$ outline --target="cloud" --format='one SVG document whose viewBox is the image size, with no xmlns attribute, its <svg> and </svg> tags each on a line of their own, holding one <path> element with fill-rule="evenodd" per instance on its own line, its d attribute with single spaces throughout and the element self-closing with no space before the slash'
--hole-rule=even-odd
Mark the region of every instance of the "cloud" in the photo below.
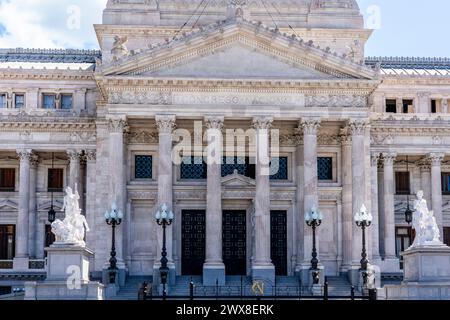
<svg viewBox="0 0 450 320">
<path fill-rule="evenodd" d="M 13 48 L 17 47 L 30 48 L 74 48 L 87 49 L 98 48 L 98 45 L 93 26 L 94 23 L 101 23 L 102 11 L 106 5 L 106 0 L 90 0 L 92 1 L 78 0 L 0 0 L 0 48 Z"/>
</svg>

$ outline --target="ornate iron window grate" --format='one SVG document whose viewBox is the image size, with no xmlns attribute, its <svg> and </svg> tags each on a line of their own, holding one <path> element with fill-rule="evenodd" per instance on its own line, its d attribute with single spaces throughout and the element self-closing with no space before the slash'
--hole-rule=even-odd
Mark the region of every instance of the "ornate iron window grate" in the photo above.
<svg viewBox="0 0 450 320">
<path fill-rule="evenodd" d="M 330 157 L 319 157 L 318 160 L 318 179 L 321 180 L 331 180 L 333 179 L 333 175 L 332 158 Z"/>
<path fill-rule="evenodd" d="M 138 179 L 152 179 L 153 175 L 152 168 L 153 161 L 152 156 L 137 155 L 136 157 L 135 155 L 135 178 Z"/>
<path fill-rule="evenodd" d="M 282 157 L 274 159 L 273 159 L 271 163 L 271 172 L 272 174 L 270 178 L 272 180 L 288 180 L 288 158 L 286 157 Z"/>
<path fill-rule="evenodd" d="M 181 179 L 186 180 L 202 180 L 207 178 L 207 164 L 203 161 L 202 157 L 184 157 L 181 166 Z"/>
</svg>

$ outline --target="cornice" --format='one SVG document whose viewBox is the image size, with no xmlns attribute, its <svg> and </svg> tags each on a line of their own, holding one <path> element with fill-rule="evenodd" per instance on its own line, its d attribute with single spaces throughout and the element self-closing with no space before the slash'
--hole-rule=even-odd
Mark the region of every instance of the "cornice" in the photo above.
<svg viewBox="0 0 450 320">
<path fill-rule="evenodd" d="M 3 80 L 61 80 L 94 81 L 94 71 L 68 70 L 61 69 L 59 70 L 54 70 L 22 69 L 17 69 L 10 68 L 6 69 L 0 69 L 0 79 Z"/>
<path fill-rule="evenodd" d="M 80 135 L 80 132 L 96 132 L 96 127 L 95 120 L 92 118 L 86 119 L 74 117 L 61 119 L 61 118 L 46 117 L 24 116 L 2 116 L 0 119 L 0 131 L 3 132 L 19 131 L 20 132 L 24 131 L 39 132 L 67 132 Z"/>
</svg>

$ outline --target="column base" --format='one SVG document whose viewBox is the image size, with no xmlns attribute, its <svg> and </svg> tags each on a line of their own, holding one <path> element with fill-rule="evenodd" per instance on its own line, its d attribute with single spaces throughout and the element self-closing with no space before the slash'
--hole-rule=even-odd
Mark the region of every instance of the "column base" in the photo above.
<svg viewBox="0 0 450 320">
<path fill-rule="evenodd" d="M 403 272 L 400 268 L 400 262 L 399 258 L 395 257 L 386 257 L 380 261 L 379 264 L 380 267 L 383 273 L 403 273 Z"/>
<path fill-rule="evenodd" d="M 13 261 L 13 270 L 18 271 L 28 271 L 29 269 L 29 259 L 28 257 L 24 257 L 22 258 L 14 258 Z"/>
<path fill-rule="evenodd" d="M 222 263 L 217 263 L 211 264 L 205 263 L 203 267 L 203 285 L 206 286 L 214 286 L 217 284 L 220 286 L 224 286 L 226 281 L 225 265 Z"/>
<path fill-rule="evenodd" d="M 176 268 L 174 263 L 173 262 L 169 262 L 168 264 L 169 272 L 167 283 L 168 286 L 172 286 L 176 284 Z M 154 264 L 153 269 L 153 282 L 154 286 L 159 286 L 161 283 L 161 279 L 160 272 L 159 268 L 161 267 L 161 262 L 160 264 L 159 262 Z"/>
<path fill-rule="evenodd" d="M 274 286 L 276 281 L 275 268 L 274 264 L 269 263 L 271 264 L 267 264 L 261 265 L 256 264 L 252 266 L 251 271 L 252 281 L 254 282 L 258 282 L 258 281 L 263 283 L 265 288 L 268 288 Z"/>
</svg>

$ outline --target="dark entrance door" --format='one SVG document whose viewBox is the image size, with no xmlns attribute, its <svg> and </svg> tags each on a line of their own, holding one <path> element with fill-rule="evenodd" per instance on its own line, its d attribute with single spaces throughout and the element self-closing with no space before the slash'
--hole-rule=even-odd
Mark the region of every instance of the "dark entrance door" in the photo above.
<svg viewBox="0 0 450 320">
<path fill-rule="evenodd" d="M 0 225 L 0 260 L 12 260 L 14 259 L 15 251 L 15 226 L 13 225 Z"/>
<path fill-rule="evenodd" d="M 205 261 L 205 236 L 206 232 L 205 219 L 206 214 L 205 211 L 200 211 L 196 210 L 190 211 L 186 210 L 182 212 L 182 275 L 202 275 L 203 265 Z"/>
<path fill-rule="evenodd" d="M 286 276 L 287 274 L 287 215 L 286 211 L 271 211 L 271 256 L 272 262 L 275 266 L 276 275 L 281 276 Z"/>
<path fill-rule="evenodd" d="M 246 211 L 223 211 L 223 258 L 227 275 L 246 275 L 247 272 L 246 267 L 246 228 Z"/>
</svg>

